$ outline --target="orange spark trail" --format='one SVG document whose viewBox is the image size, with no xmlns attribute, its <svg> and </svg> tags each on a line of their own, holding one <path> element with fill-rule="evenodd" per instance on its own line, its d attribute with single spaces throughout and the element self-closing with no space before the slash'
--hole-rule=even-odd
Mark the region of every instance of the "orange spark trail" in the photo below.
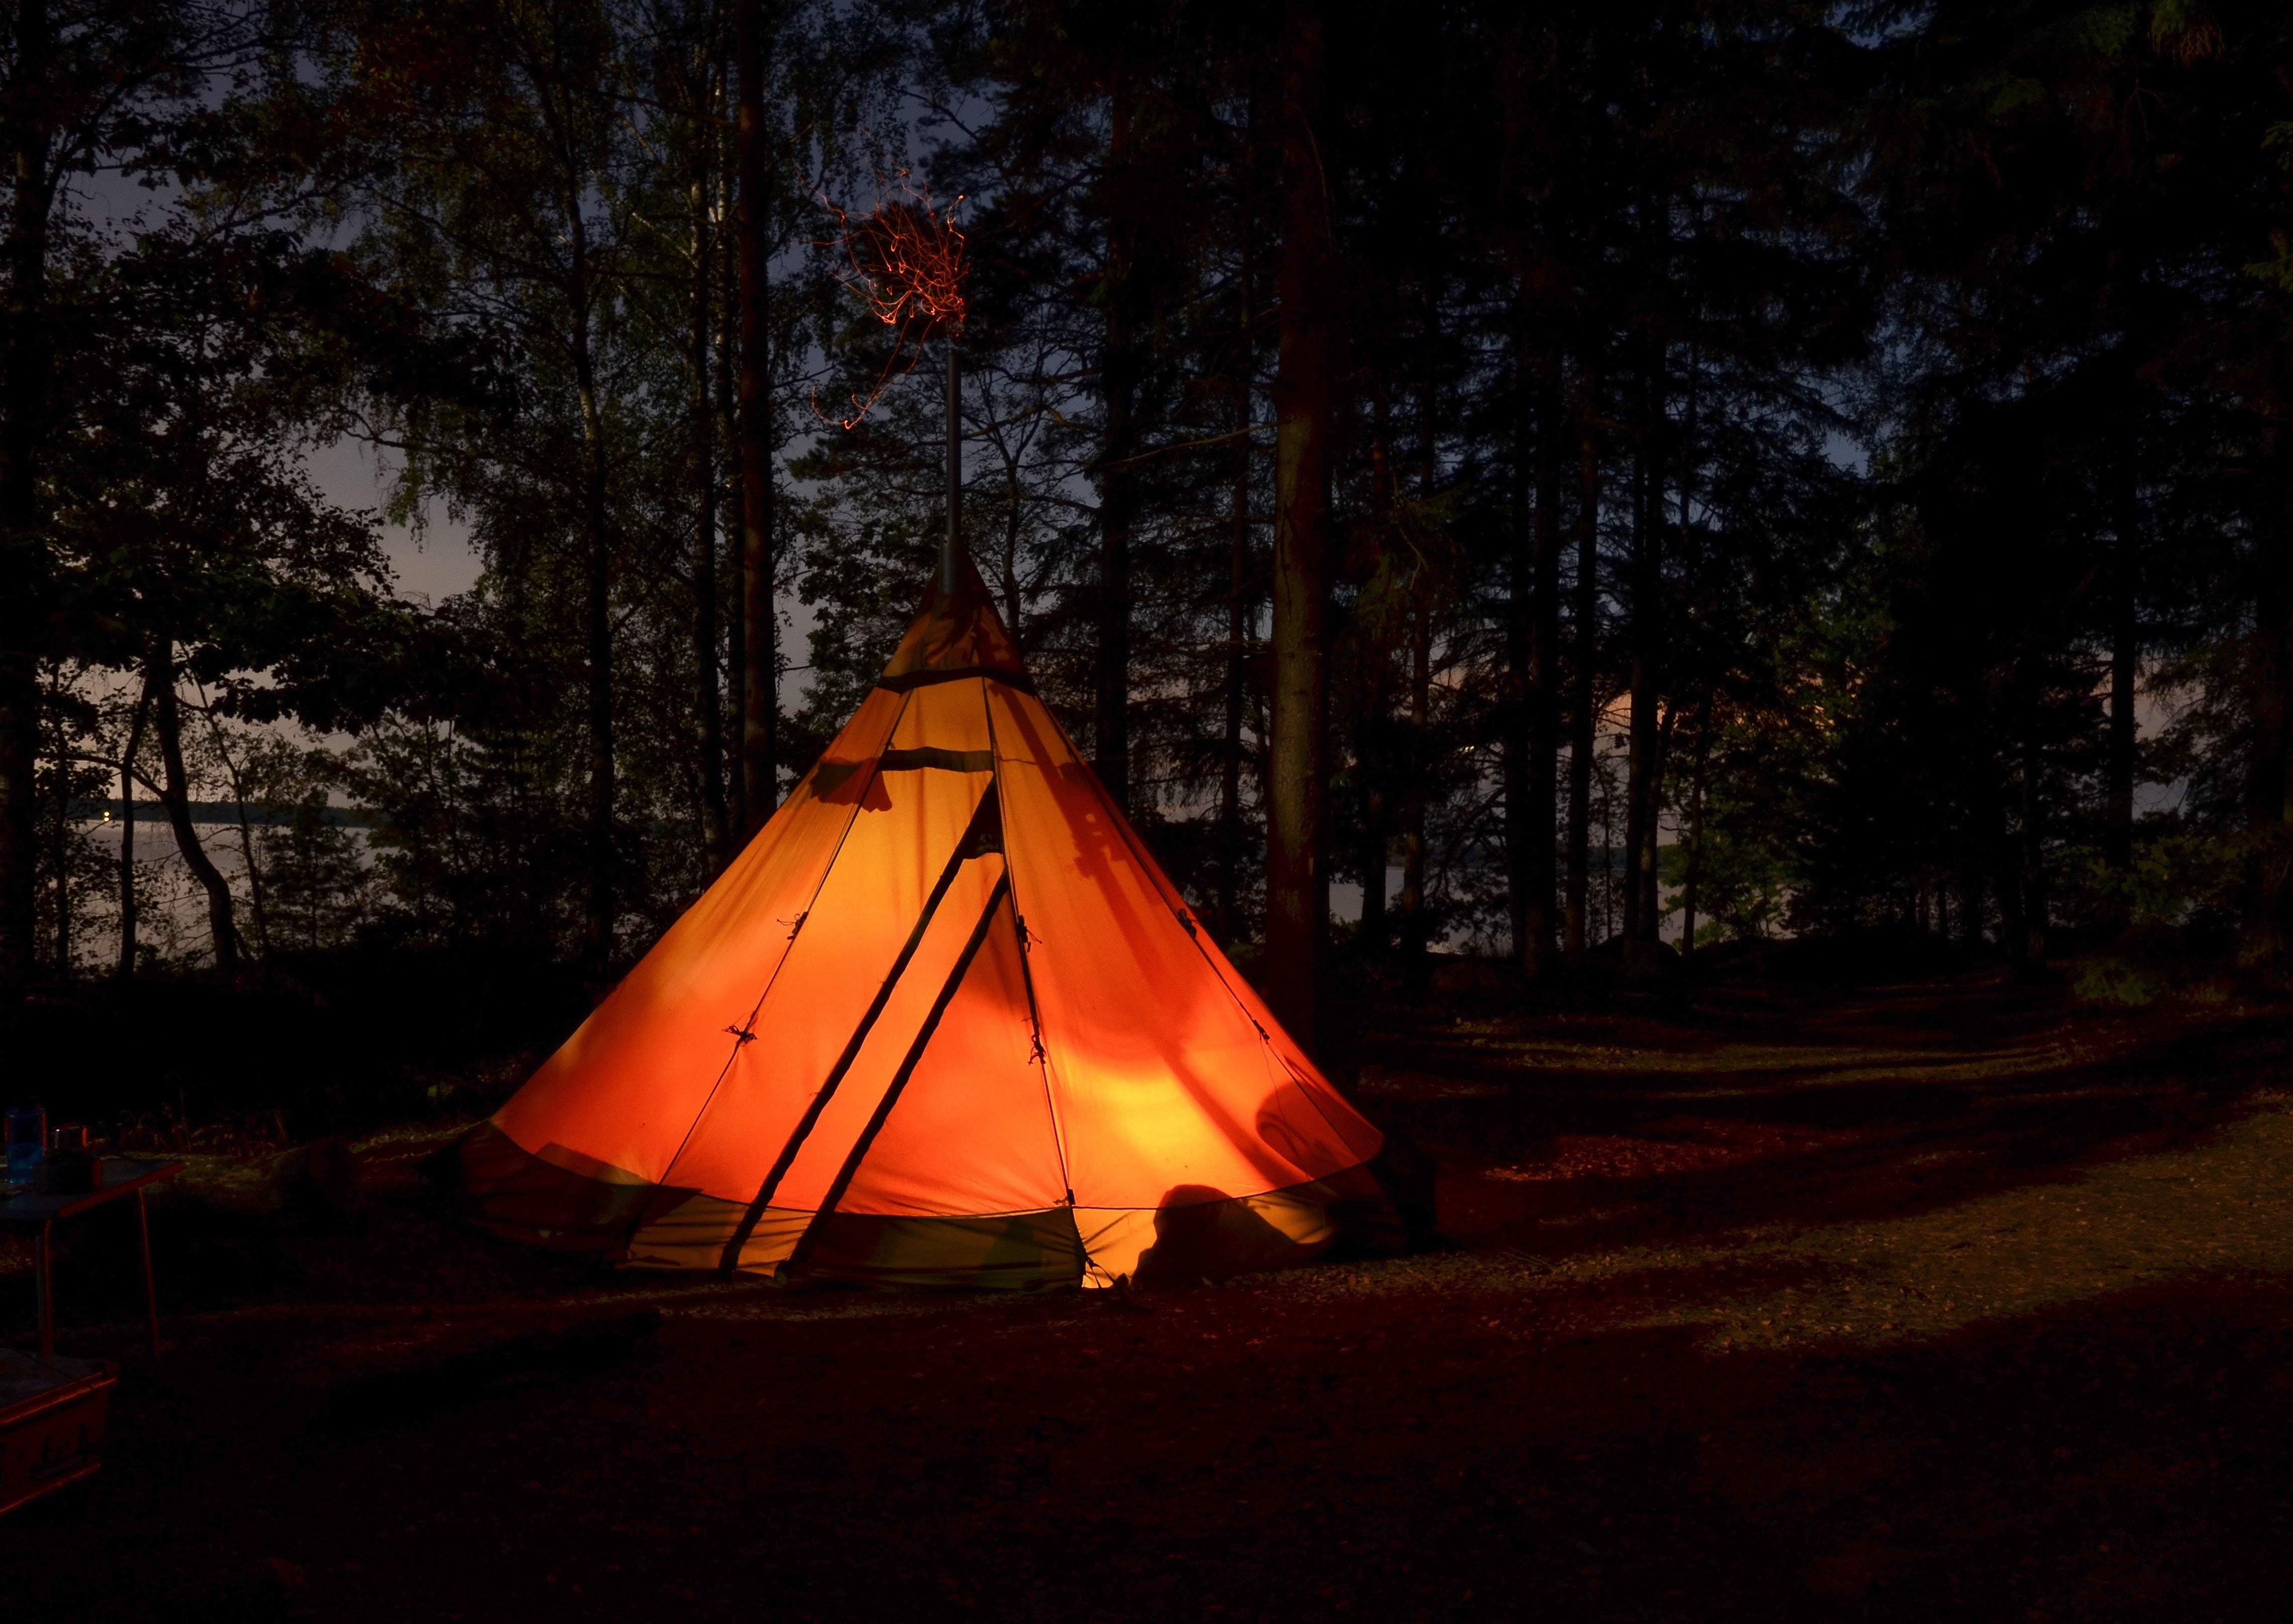
<svg viewBox="0 0 2293 1624">
<path fill-rule="evenodd" d="M 903 196 L 882 201 L 869 215 L 855 223 L 843 208 L 821 198 L 839 222 L 851 274 L 842 279 L 863 296 L 877 319 L 894 330 L 894 347 L 871 393 L 849 396 L 855 414 L 837 420 L 847 432 L 861 422 L 894 381 L 920 364 L 922 343 L 931 337 L 959 335 L 964 325 L 965 235 L 955 222 L 955 205 L 944 212 L 901 171 L 893 179 Z"/>
</svg>

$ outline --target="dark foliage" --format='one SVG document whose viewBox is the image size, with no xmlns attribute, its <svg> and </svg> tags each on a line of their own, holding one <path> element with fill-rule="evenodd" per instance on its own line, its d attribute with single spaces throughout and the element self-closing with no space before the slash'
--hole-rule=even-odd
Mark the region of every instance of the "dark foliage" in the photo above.
<svg viewBox="0 0 2293 1624">
<path fill-rule="evenodd" d="M 1317 876 L 1365 893 L 1343 950 L 1415 984 L 1443 942 L 1554 973 L 1616 938 L 1618 964 L 1796 931 L 1908 933 L 2038 968 L 2052 952 L 2181 931 L 2273 965 L 2293 902 L 2293 554 L 2287 543 L 2293 29 L 2264 4 L 1454 6 L 1409 18 L 1290 5 L 772 5 L 755 12 L 766 176 L 737 180 L 733 21 L 725 0 L 177 8 L 89 0 L 12 23 L 3 135 L 46 180 L 12 202 L 0 495 L 12 576 L 0 720 L 37 770 L 0 779 L 11 977 L 329 950 L 581 957 L 594 981 L 644 948 L 833 736 L 908 618 L 944 522 L 937 345 L 849 432 L 815 404 L 865 396 L 898 341 L 852 293 L 839 226 L 885 197 L 956 198 L 972 265 L 961 339 L 965 538 L 1057 708 L 1212 925 L 1247 953 L 1298 832 L 1269 820 L 1285 601 L 1321 603 Z M 443 604 L 393 594 L 379 523 L 462 522 L 484 574 Z M 1293 430 L 1331 455 L 1327 558 L 1284 572 Z M 347 437 L 381 455 L 394 483 L 380 514 L 336 509 L 303 472 L 309 448 Z M 138 792 L 166 808 L 176 860 L 117 860 L 85 809 Z M 96 209 L 78 180 L 126 168 L 152 186 L 140 213 Z M 1302 320 L 1325 346 L 1327 399 L 1285 382 Z M 1309 292 L 1286 258 L 1305 221 L 1328 239 Z M 744 504 L 742 448 L 763 434 L 769 500 Z M 115 87 L 31 93 L 64 60 Z M 755 249 L 745 328 L 736 249 Z"/>
</svg>

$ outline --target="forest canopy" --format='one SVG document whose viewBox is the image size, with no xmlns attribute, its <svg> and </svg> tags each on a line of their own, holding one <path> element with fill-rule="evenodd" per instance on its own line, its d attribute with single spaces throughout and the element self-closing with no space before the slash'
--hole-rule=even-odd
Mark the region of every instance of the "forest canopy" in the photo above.
<svg viewBox="0 0 2293 1624">
<path fill-rule="evenodd" d="M 959 360 L 962 537 L 1052 706 L 1211 930 L 1261 965 L 1278 1010 L 1310 1023 L 1315 963 L 1338 951 L 1408 970 L 1440 945 L 1516 959 L 1523 974 L 1795 933 L 1900 932 L 2038 966 L 2067 947 L 2145 939 L 2279 963 L 2293 888 L 2293 19 L 2272 4 L 2144 3 L 1325 5 L 782 0 L 9 0 L 0 71 L 7 301 L 0 314 L 0 982 L 371 947 L 486 946 L 616 971 L 688 905 L 834 736 L 915 610 L 945 521 L 942 334 L 916 350 L 854 292 L 846 223 L 886 199 L 926 199 L 960 222 L 969 263 Z M 385 532 L 435 513 L 465 528 L 482 570 L 472 590 L 432 603 L 396 589 Z M 392 483 L 374 512 L 329 500 L 308 459 L 345 445 L 376 456 Z"/>
</svg>

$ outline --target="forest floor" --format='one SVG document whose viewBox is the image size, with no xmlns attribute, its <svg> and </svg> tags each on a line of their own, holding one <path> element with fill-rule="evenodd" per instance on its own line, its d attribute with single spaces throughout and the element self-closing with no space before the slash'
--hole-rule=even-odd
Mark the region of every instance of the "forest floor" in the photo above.
<svg viewBox="0 0 2293 1624">
<path fill-rule="evenodd" d="M 358 1144 L 370 1208 L 356 1230 L 330 1233 L 231 1209 L 225 1168 L 153 1216 L 168 1351 L 156 1369 L 133 1313 L 126 1230 L 94 1224 L 64 1264 L 63 1349 L 123 1366 L 103 1472 L 0 1523 L 6 1604 L 27 1618 L 374 1620 L 1019 1618 L 1047 1620 L 1675 1619 L 2254 1619 L 2282 1616 L 2293 1553 L 2293 1011 L 2221 1004 L 2104 1014 L 1981 974 L 1847 994 L 1740 983 L 1647 1014 L 1534 1013 L 1457 998 L 1378 1012 L 1360 1038 L 1363 1109 L 1412 1135 L 1438 1161 L 1441 1247 L 1404 1260 L 1341 1262 L 1128 1303 L 1109 1293 L 1006 1297 L 780 1291 L 760 1284 L 594 1275 L 436 1224 L 417 1203 L 413 1166 L 445 1133 L 409 1127 Z M 642 1308 L 662 1317 L 630 1359 L 372 1398 L 375 1374 Z M 0 1312 L 25 1346 L 30 1290 L 0 1278 Z"/>
</svg>

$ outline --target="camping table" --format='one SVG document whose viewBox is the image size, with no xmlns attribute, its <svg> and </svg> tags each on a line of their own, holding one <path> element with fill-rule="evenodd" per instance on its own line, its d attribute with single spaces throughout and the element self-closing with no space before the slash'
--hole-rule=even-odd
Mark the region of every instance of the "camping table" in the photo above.
<svg viewBox="0 0 2293 1624">
<path fill-rule="evenodd" d="M 180 1175 L 186 1164 L 181 1160 L 154 1161 L 108 1156 L 101 1160 L 102 1179 L 99 1189 L 74 1194 L 22 1193 L 0 1203 L 0 1221 L 40 1226 L 36 1263 L 42 1363 L 53 1362 L 53 1230 L 57 1220 L 76 1216 L 132 1194 L 135 1202 L 146 1305 L 155 1360 L 159 1354 L 159 1336 L 144 1192 L 147 1186 Z"/>
</svg>

